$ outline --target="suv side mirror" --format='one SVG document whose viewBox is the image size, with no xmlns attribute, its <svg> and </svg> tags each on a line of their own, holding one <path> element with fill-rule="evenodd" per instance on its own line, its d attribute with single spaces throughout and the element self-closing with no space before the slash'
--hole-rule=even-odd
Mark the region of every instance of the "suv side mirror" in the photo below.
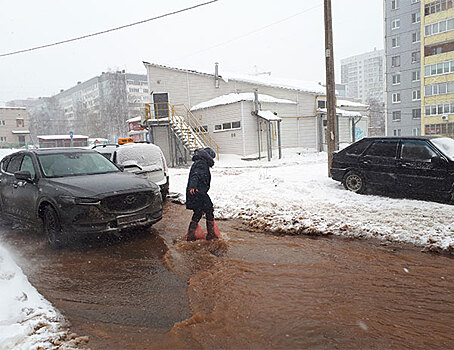
<svg viewBox="0 0 454 350">
<path fill-rule="evenodd" d="M 32 180 L 33 180 L 30 172 L 28 171 L 19 171 L 14 173 L 15 178 L 19 180 L 23 180 L 25 181 L 32 182 Z"/>
<path fill-rule="evenodd" d="M 122 165 L 117 164 L 117 166 L 120 170 L 120 171 L 124 172 L 125 167 Z"/>
</svg>

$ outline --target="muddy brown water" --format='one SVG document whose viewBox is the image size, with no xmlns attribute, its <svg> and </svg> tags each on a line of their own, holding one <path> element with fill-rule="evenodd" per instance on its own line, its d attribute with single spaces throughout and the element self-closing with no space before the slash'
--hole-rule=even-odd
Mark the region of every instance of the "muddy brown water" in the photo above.
<svg viewBox="0 0 454 350">
<path fill-rule="evenodd" d="M 454 261 L 452 256 L 424 253 L 412 246 L 346 239 L 335 237 L 275 236 L 260 232 L 248 232 L 243 224 L 234 220 L 218 222 L 225 239 L 219 241 L 187 243 L 181 240 L 191 215 L 180 205 L 167 203 L 164 212 L 164 219 L 148 232 L 135 232 L 119 238 L 111 237 L 81 242 L 71 249 L 53 251 L 45 245 L 43 238 L 27 229 L 1 222 L 0 238 L 8 246 L 33 285 L 65 315 L 72 325 L 71 330 L 90 339 L 88 346 L 93 349 L 314 349 L 454 349 Z"/>
</svg>

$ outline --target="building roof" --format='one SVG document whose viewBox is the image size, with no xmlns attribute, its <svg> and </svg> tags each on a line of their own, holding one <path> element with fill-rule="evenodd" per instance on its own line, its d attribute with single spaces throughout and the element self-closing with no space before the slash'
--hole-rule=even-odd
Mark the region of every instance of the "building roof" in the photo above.
<svg viewBox="0 0 454 350">
<path fill-rule="evenodd" d="M 44 140 L 65 139 L 69 139 L 71 138 L 70 135 L 42 135 L 37 137 Z M 88 139 L 88 136 L 82 135 L 73 135 L 73 139 Z"/>
<path fill-rule="evenodd" d="M 125 121 L 129 123 L 131 122 L 134 122 L 141 121 L 141 116 L 138 116 L 136 117 L 131 118 L 127 120 Z"/>
<path fill-rule="evenodd" d="M 223 95 L 201 103 L 196 105 L 191 108 L 191 111 L 193 111 L 213 107 L 221 105 L 225 105 L 239 102 L 244 101 L 254 101 L 254 93 L 230 93 L 232 94 Z M 269 95 L 259 94 L 258 96 L 259 102 L 266 103 L 296 104 L 296 102 L 289 100 L 276 98 Z"/>
<path fill-rule="evenodd" d="M 254 84 L 299 91 L 314 94 L 326 94 L 326 88 L 316 82 L 309 81 L 293 80 L 295 79 L 278 78 L 266 75 L 252 75 L 223 72 L 220 76 L 220 78 L 227 82 L 230 80 L 244 82 Z M 155 63 L 143 62 L 146 67 L 150 66 L 195 74 L 214 77 L 214 73 L 210 73 L 182 68 L 172 67 Z"/>
<path fill-rule="evenodd" d="M 348 111 L 338 108 L 336 108 L 336 114 L 340 115 L 343 117 L 362 117 L 362 115 L 360 112 L 352 111 Z M 317 110 L 323 113 L 327 113 L 327 109 L 325 108 L 322 108 Z"/>
<path fill-rule="evenodd" d="M 279 121 L 283 119 L 279 117 L 272 112 L 268 110 L 263 111 L 263 110 L 259 111 L 258 112 L 258 116 L 268 121 Z"/>
<path fill-rule="evenodd" d="M 369 107 L 368 105 L 358 102 L 346 100 L 341 99 L 337 99 L 337 106 L 340 107 L 362 107 L 366 108 Z"/>
<path fill-rule="evenodd" d="M 0 106 L 0 109 L 13 109 L 26 110 L 26 107 L 20 107 L 4 106 Z"/>
</svg>

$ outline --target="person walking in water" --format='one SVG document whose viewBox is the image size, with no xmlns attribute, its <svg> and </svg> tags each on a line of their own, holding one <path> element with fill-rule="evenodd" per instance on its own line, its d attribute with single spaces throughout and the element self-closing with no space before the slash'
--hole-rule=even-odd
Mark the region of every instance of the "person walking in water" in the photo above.
<svg viewBox="0 0 454 350">
<path fill-rule="evenodd" d="M 206 239 L 210 240 L 219 238 L 215 235 L 214 221 L 213 204 L 208 194 L 210 187 L 211 178 L 210 169 L 214 164 L 214 159 L 216 155 L 215 151 L 209 147 L 196 150 L 192 159 L 194 162 L 191 167 L 186 190 L 186 208 L 194 211 L 189 227 L 187 235 L 187 241 L 196 241 L 196 229 L 200 220 L 205 212 L 207 232 Z"/>
</svg>

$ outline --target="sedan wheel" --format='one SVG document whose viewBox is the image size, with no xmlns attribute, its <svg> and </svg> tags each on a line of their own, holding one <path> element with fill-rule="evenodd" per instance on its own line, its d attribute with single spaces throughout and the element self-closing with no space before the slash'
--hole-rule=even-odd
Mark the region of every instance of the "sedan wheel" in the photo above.
<svg viewBox="0 0 454 350">
<path fill-rule="evenodd" d="M 357 193 L 363 193 L 365 190 L 365 181 L 363 177 L 363 176 L 358 173 L 354 172 L 349 172 L 345 177 L 343 183 L 344 187 L 348 190 Z"/>
<path fill-rule="evenodd" d="M 64 245 L 63 236 L 61 228 L 60 221 L 56 212 L 54 208 L 50 206 L 46 206 L 44 210 L 43 221 L 44 231 L 47 237 L 47 241 L 51 247 L 56 248 L 62 247 Z"/>
</svg>

